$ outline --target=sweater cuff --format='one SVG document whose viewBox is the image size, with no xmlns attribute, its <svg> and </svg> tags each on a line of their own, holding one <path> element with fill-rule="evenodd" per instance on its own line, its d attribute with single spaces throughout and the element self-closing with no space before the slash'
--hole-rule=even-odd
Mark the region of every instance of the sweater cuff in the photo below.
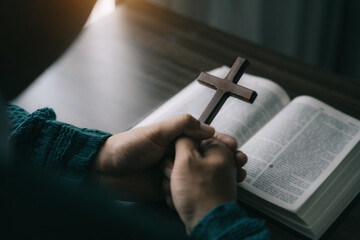
<svg viewBox="0 0 360 240">
<path fill-rule="evenodd" d="M 267 239 L 269 235 L 267 230 L 265 228 L 264 222 L 260 220 L 248 218 L 244 210 L 238 206 L 238 204 L 234 202 L 230 202 L 228 203 L 220 204 L 211 210 L 200 220 L 191 233 L 191 239 Z"/>
<path fill-rule="evenodd" d="M 72 125 L 57 121 L 55 113 L 52 109 L 46 108 L 40 109 L 31 114 L 28 113 L 23 109 L 15 105 L 8 104 L 7 109 L 12 130 L 9 139 L 13 146 L 14 150 L 14 157 L 21 165 L 35 170 L 42 169 L 46 169 L 55 178 L 61 181 L 76 183 L 82 182 L 87 174 L 90 164 L 94 159 L 98 151 L 107 138 L 111 136 L 111 134 L 97 130 L 76 127 Z"/>
<path fill-rule="evenodd" d="M 75 183 L 81 183 L 88 174 L 90 165 L 99 150 L 104 143 L 111 134 L 97 130 L 82 128 L 77 128 L 74 132 L 71 143 L 63 159 L 68 159 L 68 162 L 66 164 L 66 171 L 62 174 L 65 181 Z"/>
</svg>

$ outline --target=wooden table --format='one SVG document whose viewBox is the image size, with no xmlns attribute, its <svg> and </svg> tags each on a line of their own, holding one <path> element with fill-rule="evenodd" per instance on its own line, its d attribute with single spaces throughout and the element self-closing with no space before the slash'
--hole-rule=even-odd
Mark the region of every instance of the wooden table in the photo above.
<svg viewBox="0 0 360 240">
<path fill-rule="evenodd" d="M 262 47 L 144 2 L 130 1 L 118 8 L 115 12 L 96 23 L 84 29 L 77 40 L 66 53 L 28 88 L 15 102 L 30 111 L 45 106 L 54 108 L 60 120 L 82 127 L 96 128 L 114 133 L 125 130 L 147 113 L 173 95 L 198 76 L 199 72 L 212 69 L 224 65 L 231 65 L 238 55 L 248 59 L 252 63 L 247 72 L 268 78 L 278 83 L 293 97 L 300 95 L 311 95 L 360 120 L 360 85 Z M 360 238 L 360 203 L 358 197 L 324 236 L 329 239 Z M 251 215 L 267 219 L 268 225 L 276 239 L 300 239 L 301 237 L 285 229 L 273 221 L 250 210 Z"/>
</svg>

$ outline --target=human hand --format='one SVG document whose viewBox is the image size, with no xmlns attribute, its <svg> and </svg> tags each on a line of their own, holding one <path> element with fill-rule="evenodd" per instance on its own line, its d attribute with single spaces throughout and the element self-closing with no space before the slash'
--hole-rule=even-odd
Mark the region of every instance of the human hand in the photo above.
<svg viewBox="0 0 360 240">
<path fill-rule="evenodd" d="M 166 160 L 165 174 L 168 179 L 165 179 L 163 185 L 168 194 L 167 199 L 168 205 L 175 207 L 186 227 L 190 231 L 204 215 L 216 206 L 222 203 L 235 201 L 237 197 L 237 182 L 244 181 L 247 172 L 242 168 L 245 164 L 247 160 L 246 155 L 240 151 L 236 151 L 237 146 L 235 140 L 229 136 L 222 134 L 216 133 L 214 138 L 204 141 L 200 144 L 198 142 L 186 137 L 182 137 L 176 141 L 175 156 L 175 161 Z"/>
<path fill-rule="evenodd" d="M 187 136 L 193 139 L 200 140 L 211 138 L 214 134 L 215 130 L 210 126 L 201 123 L 190 115 L 182 115 L 177 117 L 145 127 L 136 128 L 113 136 L 108 139 L 99 151 L 93 165 L 93 172 L 95 172 L 100 185 L 109 187 L 123 194 L 122 196 L 129 200 L 153 201 L 158 200 L 162 197 L 163 193 L 161 185 L 161 181 L 163 177 L 161 162 L 166 154 L 170 151 L 176 139 L 181 136 Z"/>
</svg>

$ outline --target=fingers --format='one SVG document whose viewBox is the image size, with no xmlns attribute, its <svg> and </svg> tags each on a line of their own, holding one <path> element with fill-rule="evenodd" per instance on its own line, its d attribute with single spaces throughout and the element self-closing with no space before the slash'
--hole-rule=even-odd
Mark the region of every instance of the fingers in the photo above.
<svg viewBox="0 0 360 240">
<path fill-rule="evenodd" d="M 242 151 L 238 150 L 236 150 L 237 148 L 237 144 L 236 142 L 231 136 L 217 132 L 216 131 L 214 138 L 221 143 L 225 145 L 233 151 L 235 151 L 231 154 L 235 154 L 235 161 L 237 169 L 237 174 L 236 178 L 238 183 L 244 181 L 246 177 L 246 171 L 242 168 L 247 162 L 247 156 Z M 206 155 L 210 155 L 215 156 L 220 153 L 221 153 L 219 157 L 224 154 L 225 154 L 225 150 L 219 151 L 218 151 L 221 146 L 215 143 L 217 142 L 213 140 L 205 140 L 207 141 L 202 141 L 206 144 L 201 146 L 206 149 Z M 213 149 L 209 151 L 208 149 Z M 217 147 L 213 146 L 217 145 Z"/>
<path fill-rule="evenodd" d="M 238 183 L 243 181 L 246 177 L 246 171 L 242 167 L 246 164 L 247 160 L 247 156 L 242 152 L 237 150 L 237 145 L 235 140 L 231 137 L 225 134 L 220 133 L 216 133 L 214 138 L 204 141 L 199 147 L 199 141 L 196 141 L 188 137 L 182 137 L 177 140 L 175 144 L 176 154 L 175 159 L 177 160 L 173 163 L 173 158 L 168 158 L 164 159 L 163 166 L 164 177 L 162 187 L 166 195 L 165 199 L 167 204 L 170 208 L 174 209 L 174 205 L 171 188 L 170 181 L 173 170 L 174 164 L 179 167 L 183 163 L 187 163 L 181 160 L 190 159 L 188 160 L 194 159 L 191 157 L 189 158 L 189 154 L 193 156 L 197 160 L 196 155 L 205 150 L 205 152 L 200 155 L 204 157 L 211 155 L 212 157 L 206 160 L 212 160 L 212 161 L 207 161 L 209 164 L 219 161 L 225 157 L 226 161 L 229 161 L 229 159 L 233 159 L 233 166 L 237 168 L 236 175 L 234 179 Z M 215 162 L 214 159 L 218 159 Z"/>
<path fill-rule="evenodd" d="M 202 123 L 198 120 L 188 114 L 184 114 L 173 119 L 173 121 L 174 127 L 181 131 L 176 137 L 175 135 L 176 138 L 181 135 L 183 134 L 197 140 L 201 140 L 209 138 L 213 136 L 215 132 L 215 129 L 209 125 Z"/>
<path fill-rule="evenodd" d="M 173 165 L 173 162 L 171 158 L 166 158 L 164 161 L 164 165 L 163 169 L 164 173 L 164 179 L 163 177 L 162 187 L 165 194 L 165 197 L 166 203 L 169 208 L 174 210 L 175 208 L 172 198 L 171 193 L 171 189 L 170 182 Z"/>
<path fill-rule="evenodd" d="M 245 180 L 247 174 L 245 170 L 242 167 L 247 163 L 247 159 L 248 159 L 246 155 L 242 151 L 238 151 L 235 153 L 235 157 L 237 165 L 237 182 L 239 183 Z"/>
<path fill-rule="evenodd" d="M 231 162 L 235 165 L 235 163 L 234 158 L 235 154 L 234 150 L 230 149 L 227 145 L 220 141 L 214 138 L 208 140 L 202 141 L 200 149 L 201 153 L 201 155 L 205 158 L 212 159 L 218 159 L 221 163 L 225 159 L 229 160 Z"/>
<path fill-rule="evenodd" d="M 219 132 L 215 132 L 214 137 L 221 142 L 228 146 L 228 147 L 234 151 L 237 149 L 237 143 L 234 138 L 230 136 Z"/>
<path fill-rule="evenodd" d="M 245 180 L 247 174 L 246 170 L 245 170 L 241 168 L 241 170 L 240 168 L 237 172 L 237 182 L 239 183 Z"/>
<path fill-rule="evenodd" d="M 192 154 L 198 152 L 198 147 L 199 143 L 187 137 L 182 137 L 178 139 L 175 144 L 175 159 L 183 159 L 185 158 L 181 155 L 188 154 Z"/>
<path fill-rule="evenodd" d="M 237 182 L 243 182 L 246 177 L 246 171 L 242 168 L 247 162 L 247 156 L 242 151 L 238 150 L 236 150 L 237 148 L 237 144 L 235 140 L 235 139 L 228 135 L 217 132 L 216 132 L 213 139 L 211 139 L 203 141 L 202 148 L 200 148 L 206 152 L 202 151 L 205 157 L 209 155 L 215 156 L 220 153 L 219 158 L 224 154 L 227 152 L 221 145 L 226 146 L 229 151 L 229 149 L 233 152 L 229 154 L 235 154 L 235 161 L 237 169 Z"/>
<path fill-rule="evenodd" d="M 237 161 L 237 166 L 240 168 L 244 166 L 247 162 L 247 158 L 248 160 L 246 153 L 245 155 L 242 151 L 238 150 L 240 151 L 236 151 L 235 155 L 236 163 Z"/>
<path fill-rule="evenodd" d="M 214 128 L 206 124 L 202 123 L 190 115 L 189 114 L 185 114 L 151 125 L 146 127 L 152 134 L 155 139 L 155 141 L 162 145 L 169 145 L 169 143 L 173 141 L 177 138 L 181 136 L 185 135 L 192 138 L 196 140 L 201 140 L 209 138 L 213 136 L 215 132 Z"/>
<path fill-rule="evenodd" d="M 172 171 L 173 165 L 173 160 L 172 162 L 171 158 L 166 158 L 164 161 L 163 165 L 163 169 L 164 175 L 166 178 L 170 179 Z"/>
</svg>

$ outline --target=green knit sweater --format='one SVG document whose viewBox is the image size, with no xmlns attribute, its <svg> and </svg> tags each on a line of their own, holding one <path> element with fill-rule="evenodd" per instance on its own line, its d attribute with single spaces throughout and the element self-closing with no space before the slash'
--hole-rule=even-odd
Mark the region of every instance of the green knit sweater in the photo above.
<svg viewBox="0 0 360 240">
<path fill-rule="evenodd" d="M 23 109 L 17 106 L 9 104 L 7 110 L 11 126 L 10 142 L 13 148 L 15 156 L 14 159 L 20 159 L 19 165 L 27 168 L 46 169 L 52 172 L 57 179 L 63 181 L 77 184 L 82 182 L 87 174 L 90 163 L 96 154 L 99 148 L 110 135 L 110 134 L 101 131 L 76 127 L 62 122 L 56 121 L 56 115 L 52 109 L 46 108 L 38 110 L 30 114 Z M 235 203 L 225 203 L 216 207 L 201 219 L 192 231 L 191 238 L 196 239 L 269 239 L 270 235 L 263 221 L 255 219 L 248 218 L 243 210 Z"/>
<path fill-rule="evenodd" d="M 57 179 L 68 182 L 79 183 L 83 180 L 87 173 L 90 163 L 96 154 L 99 148 L 111 134 L 96 130 L 76 127 L 62 122 L 56 121 L 56 116 L 53 110 L 49 108 L 40 109 L 30 114 L 23 109 L 15 105 L 8 105 L 7 110 L 11 127 L 10 142 L 14 149 L 15 159 L 19 159 L 23 161 L 23 165 L 28 167 L 41 169 L 45 168 L 51 170 Z"/>
</svg>

